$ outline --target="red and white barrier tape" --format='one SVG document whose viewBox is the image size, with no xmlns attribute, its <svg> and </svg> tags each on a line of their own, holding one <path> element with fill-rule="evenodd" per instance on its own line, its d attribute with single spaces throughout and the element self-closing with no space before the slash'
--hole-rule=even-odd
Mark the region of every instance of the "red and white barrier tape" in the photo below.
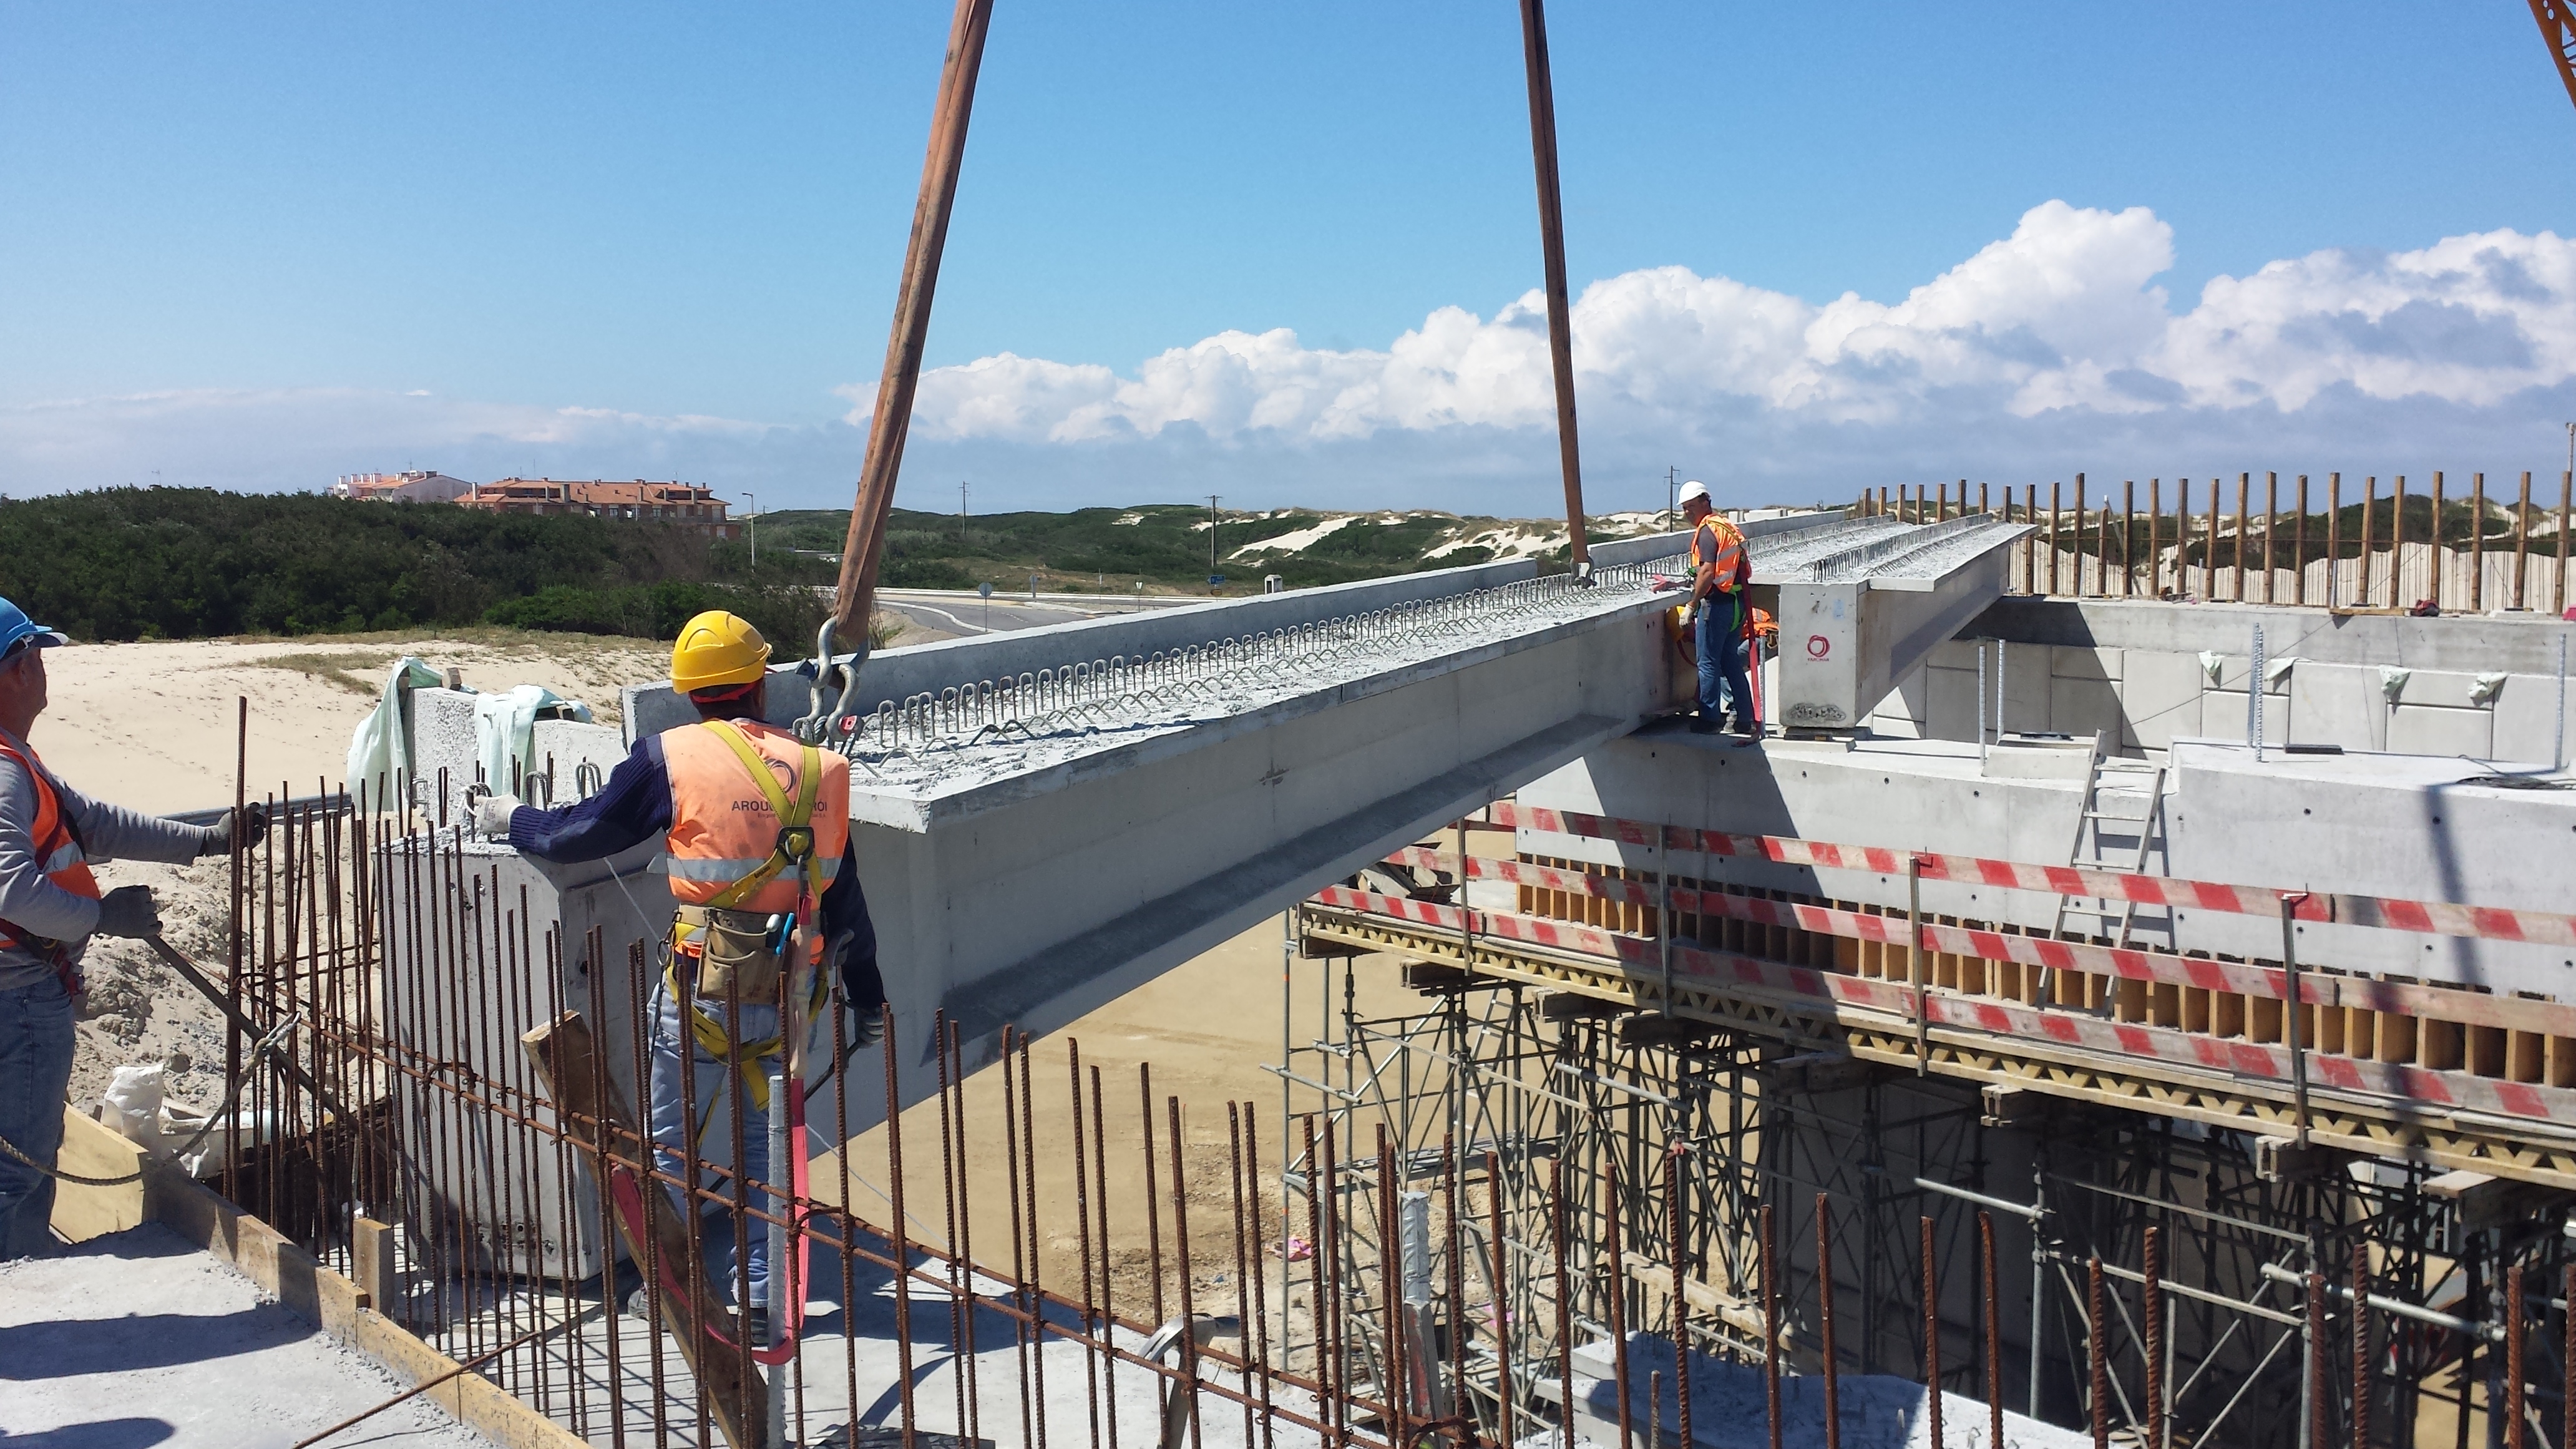
<svg viewBox="0 0 2576 1449">
<path fill-rule="evenodd" d="M 2093 1016 L 1936 992 L 1926 999 L 1929 1024 L 2031 1039 L 2078 1049 L 2137 1057 L 2286 1086 L 2291 1080 L 2290 1052 L 2280 1045 L 2225 1039 L 2168 1028 L 2105 1021 Z M 2311 1086 L 2397 1098 L 2454 1111 L 2466 1110 L 2543 1121 L 2576 1122 L 2576 1091 L 2342 1056 L 2312 1048 L 2306 1054 Z M 1480 911 L 1336 886 L 1315 893 L 1315 904 L 1605 958 L 1638 973 L 1659 970 L 1662 955 L 1657 942 L 1582 925 Z M 1910 985 L 1675 945 L 1670 950 L 1677 985 L 1743 990 L 1883 1012 L 1910 1022 L 1914 995 Z"/>
<path fill-rule="evenodd" d="M 1928 922 L 1923 927 L 1926 950 L 2049 969 L 2118 977 L 2278 1000 L 2287 997 L 2286 972 L 2276 968 Z M 2301 999 L 2311 1004 L 2424 1017 L 2455 1023 L 2576 1038 L 2576 1005 L 2310 972 L 2302 975 Z M 1672 891 L 1673 910 L 1903 947 L 1908 943 L 1907 918 L 1678 887 Z M 1469 879 L 1496 880 L 1653 910 L 1656 888 L 1643 882 L 1517 861 L 1470 857 L 1465 871 Z M 1411 846 L 1388 855 L 1387 862 L 1457 874 L 1456 854 Z"/>
<path fill-rule="evenodd" d="M 1664 850 L 1764 859 L 1778 863 L 1902 876 L 1916 860 L 1925 879 L 2246 915 L 2277 915 L 2287 897 L 2297 919 L 2467 938 L 2576 947 L 2576 915 L 2344 894 L 2310 893 L 2167 878 L 2070 866 L 2045 866 L 1975 857 L 1823 843 L 1784 837 L 1711 832 L 1498 801 L 1489 811 L 1494 824 L 1654 848 L 1660 838 Z"/>
</svg>

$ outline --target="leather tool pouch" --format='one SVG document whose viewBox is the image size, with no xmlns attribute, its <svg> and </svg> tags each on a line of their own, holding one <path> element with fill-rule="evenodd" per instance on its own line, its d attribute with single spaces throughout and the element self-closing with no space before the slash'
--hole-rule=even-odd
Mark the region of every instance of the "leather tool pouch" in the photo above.
<svg viewBox="0 0 2576 1449">
<path fill-rule="evenodd" d="M 778 936 L 778 918 L 766 914 L 681 905 L 675 913 L 674 946 L 683 956 L 696 958 L 696 996 L 700 1002 L 714 1007 L 731 999 L 747 1005 L 774 1004 L 778 996 L 783 962 L 774 944 Z"/>
</svg>

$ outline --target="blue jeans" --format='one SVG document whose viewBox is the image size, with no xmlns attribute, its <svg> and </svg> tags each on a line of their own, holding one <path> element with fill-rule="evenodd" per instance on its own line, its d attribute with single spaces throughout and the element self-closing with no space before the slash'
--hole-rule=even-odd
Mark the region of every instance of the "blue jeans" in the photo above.
<svg viewBox="0 0 2576 1449">
<path fill-rule="evenodd" d="M 698 1133 L 699 1187 L 730 1197 L 733 1191 L 735 1096 L 742 1086 L 739 1069 L 722 1063 L 689 1040 L 680 1021 L 680 1004 L 658 985 L 654 994 L 648 1109 L 649 1130 L 661 1152 L 661 1168 L 675 1177 L 686 1174 L 688 1092 L 692 1092 L 702 1130 Z M 700 1200 L 698 1218 L 702 1260 L 720 1297 L 733 1298 L 741 1277 L 735 1261 L 736 1220 L 726 1204 Z M 745 1098 L 740 1103 L 744 1141 L 740 1158 L 748 1180 L 770 1182 L 768 1115 Z M 768 1222 L 747 1216 L 741 1220 L 748 1262 L 749 1304 L 765 1309 L 769 1304 Z M 764 1004 L 738 1007 L 737 1039 L 756 1043 L 777 1035 L 778 1008 Z M 748 1200 L 755 1211 L 777 1213 L 781 1207 L 774 1195 L 754 1190 Z M 684 1048 L 693 1066 L 694 1086 L 683 1080 L 681 1062 Z M 776 1067 L 778 1056 L 763 1057 L 755 1068 L 765 1075 Z M 725 1020 L 723 1003 L 703 1003 L 719 1022 Z"/>
<path fill-rule="evenodd" d="M 75 1054 L 72 1001 L 59 980 L 48 980 L 0 992 L 0 1136 L 39 1163 L 54 1165 L 62 1139 L 66 1095 Z M 32 1256 L 51 1250 L 50 1218 L 55 1195 L 55 1180 L 0 1152 L 0 1260 Z"/>
<path fill-rule="evenodd" d="M 1719 595 L 1703 601 L 1698 613 L 1694 643 L 1698 670 L 1698 705 L 1701 718 L 1715 722 L 1723 708 L 1733 710 L 1738 730 L 1749 730 L 1760 723 L 1748 676 L 1746 642 L 1742 637 L 1737 602 Z"/>
</svg>

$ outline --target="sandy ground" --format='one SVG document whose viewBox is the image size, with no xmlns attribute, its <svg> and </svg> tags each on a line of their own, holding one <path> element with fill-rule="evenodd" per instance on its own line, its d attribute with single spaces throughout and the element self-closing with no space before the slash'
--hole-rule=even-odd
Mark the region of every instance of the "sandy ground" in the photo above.
<svg viewBox="0 0 2576 1449">
<path fill-rule="evenodd" d="M 405 1386 L 385 1369 L 336 1343 L 242 1277 L 157 1224 L 91 1241 L 63 1255 L 0 1266 L 0 1442 L 70 1446 L 168 1445 L 173 1449 L 280 1449 L 394 1397 Z M 422 1449 L 466 1449 L 490 1444 L 423 1399 L 400 1404 L 333 1442 Z"/>
<path fill-rule="evenodd" d="M 391 663 L 409 653 L 440 669 L 456 667 L 470 686 L 495 690 L 533 682 L 589 704 L 603 723 L 617 720 L 619 684 L 667 673 L 667 647 L 640 640 L 476 630 L 448 637 L 380 636 L 254 642 L 221 640 L 71 646 L 48 654 L 50 706 L 34 728 L 32 742 L 53 770 L 81 790 L 143 811 L 167 813 L 229 803 L 233 799 L 242 727 L 238 701 L 247 700 L 247 789 L 311 794 L 323 780 L 338 783 L 355 726 L 375 706 Z"/>
<path fill-rule="evenodd" d="M 49 703 L 30 740 L 52 770 L 76 789 L 148 813 L 172 813 L 227 804 L 234 798 L 237 762 L 246 752 L 249 792 L 309 794 L 341 776 L 352 731 L 375 706 L 392 662 L 406 654 L 461 671 L 467 684 L 495 690 L 532 682 L 591 704 L 598 719 L 616 719 L 619 683 L 665 672 L 666 648 L 648 641 L 476 630 L 453 636 L 367 636 L 279 641 L 193 641 L 64 647 L 48 654 Z M 117 1066 L 183 1054 L 192 1065 L 169 1078 L 172 1097 L 204 1109 L 220 1097 L 224 1039 L 216 1012 L 136 942 L 100 941 L 90 953 L 72 1100 L 91 1108 Z M 222 962 L 229 916 L 228 872 L 220 861 L 185 866 L 113 862 L 100 870 L 103 885 L 154 885 L 169 941 L 203 965 Z"/>
</svg>

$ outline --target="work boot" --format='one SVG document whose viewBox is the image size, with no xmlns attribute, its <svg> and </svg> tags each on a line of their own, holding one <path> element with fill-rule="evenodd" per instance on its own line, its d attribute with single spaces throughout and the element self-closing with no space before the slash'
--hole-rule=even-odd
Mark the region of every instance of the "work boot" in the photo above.
<svg viewBox="0 0 2576 1449">
<path fill-rule="evenodd" d="M 1687 728 L 1690 733 L 1702 735 L 1714 734 L 1719 731 L 1718 721 L 1706 715 L 1694 715 L 1689 718 Z"/>
<path fill-rule="evenodd" d="M 742 1316 L 742 1330 L 750 1347 L 765 1348 L 770 1345 L 768 1309 L 762 1305 L 753 1305 Z"/>
</svg>

